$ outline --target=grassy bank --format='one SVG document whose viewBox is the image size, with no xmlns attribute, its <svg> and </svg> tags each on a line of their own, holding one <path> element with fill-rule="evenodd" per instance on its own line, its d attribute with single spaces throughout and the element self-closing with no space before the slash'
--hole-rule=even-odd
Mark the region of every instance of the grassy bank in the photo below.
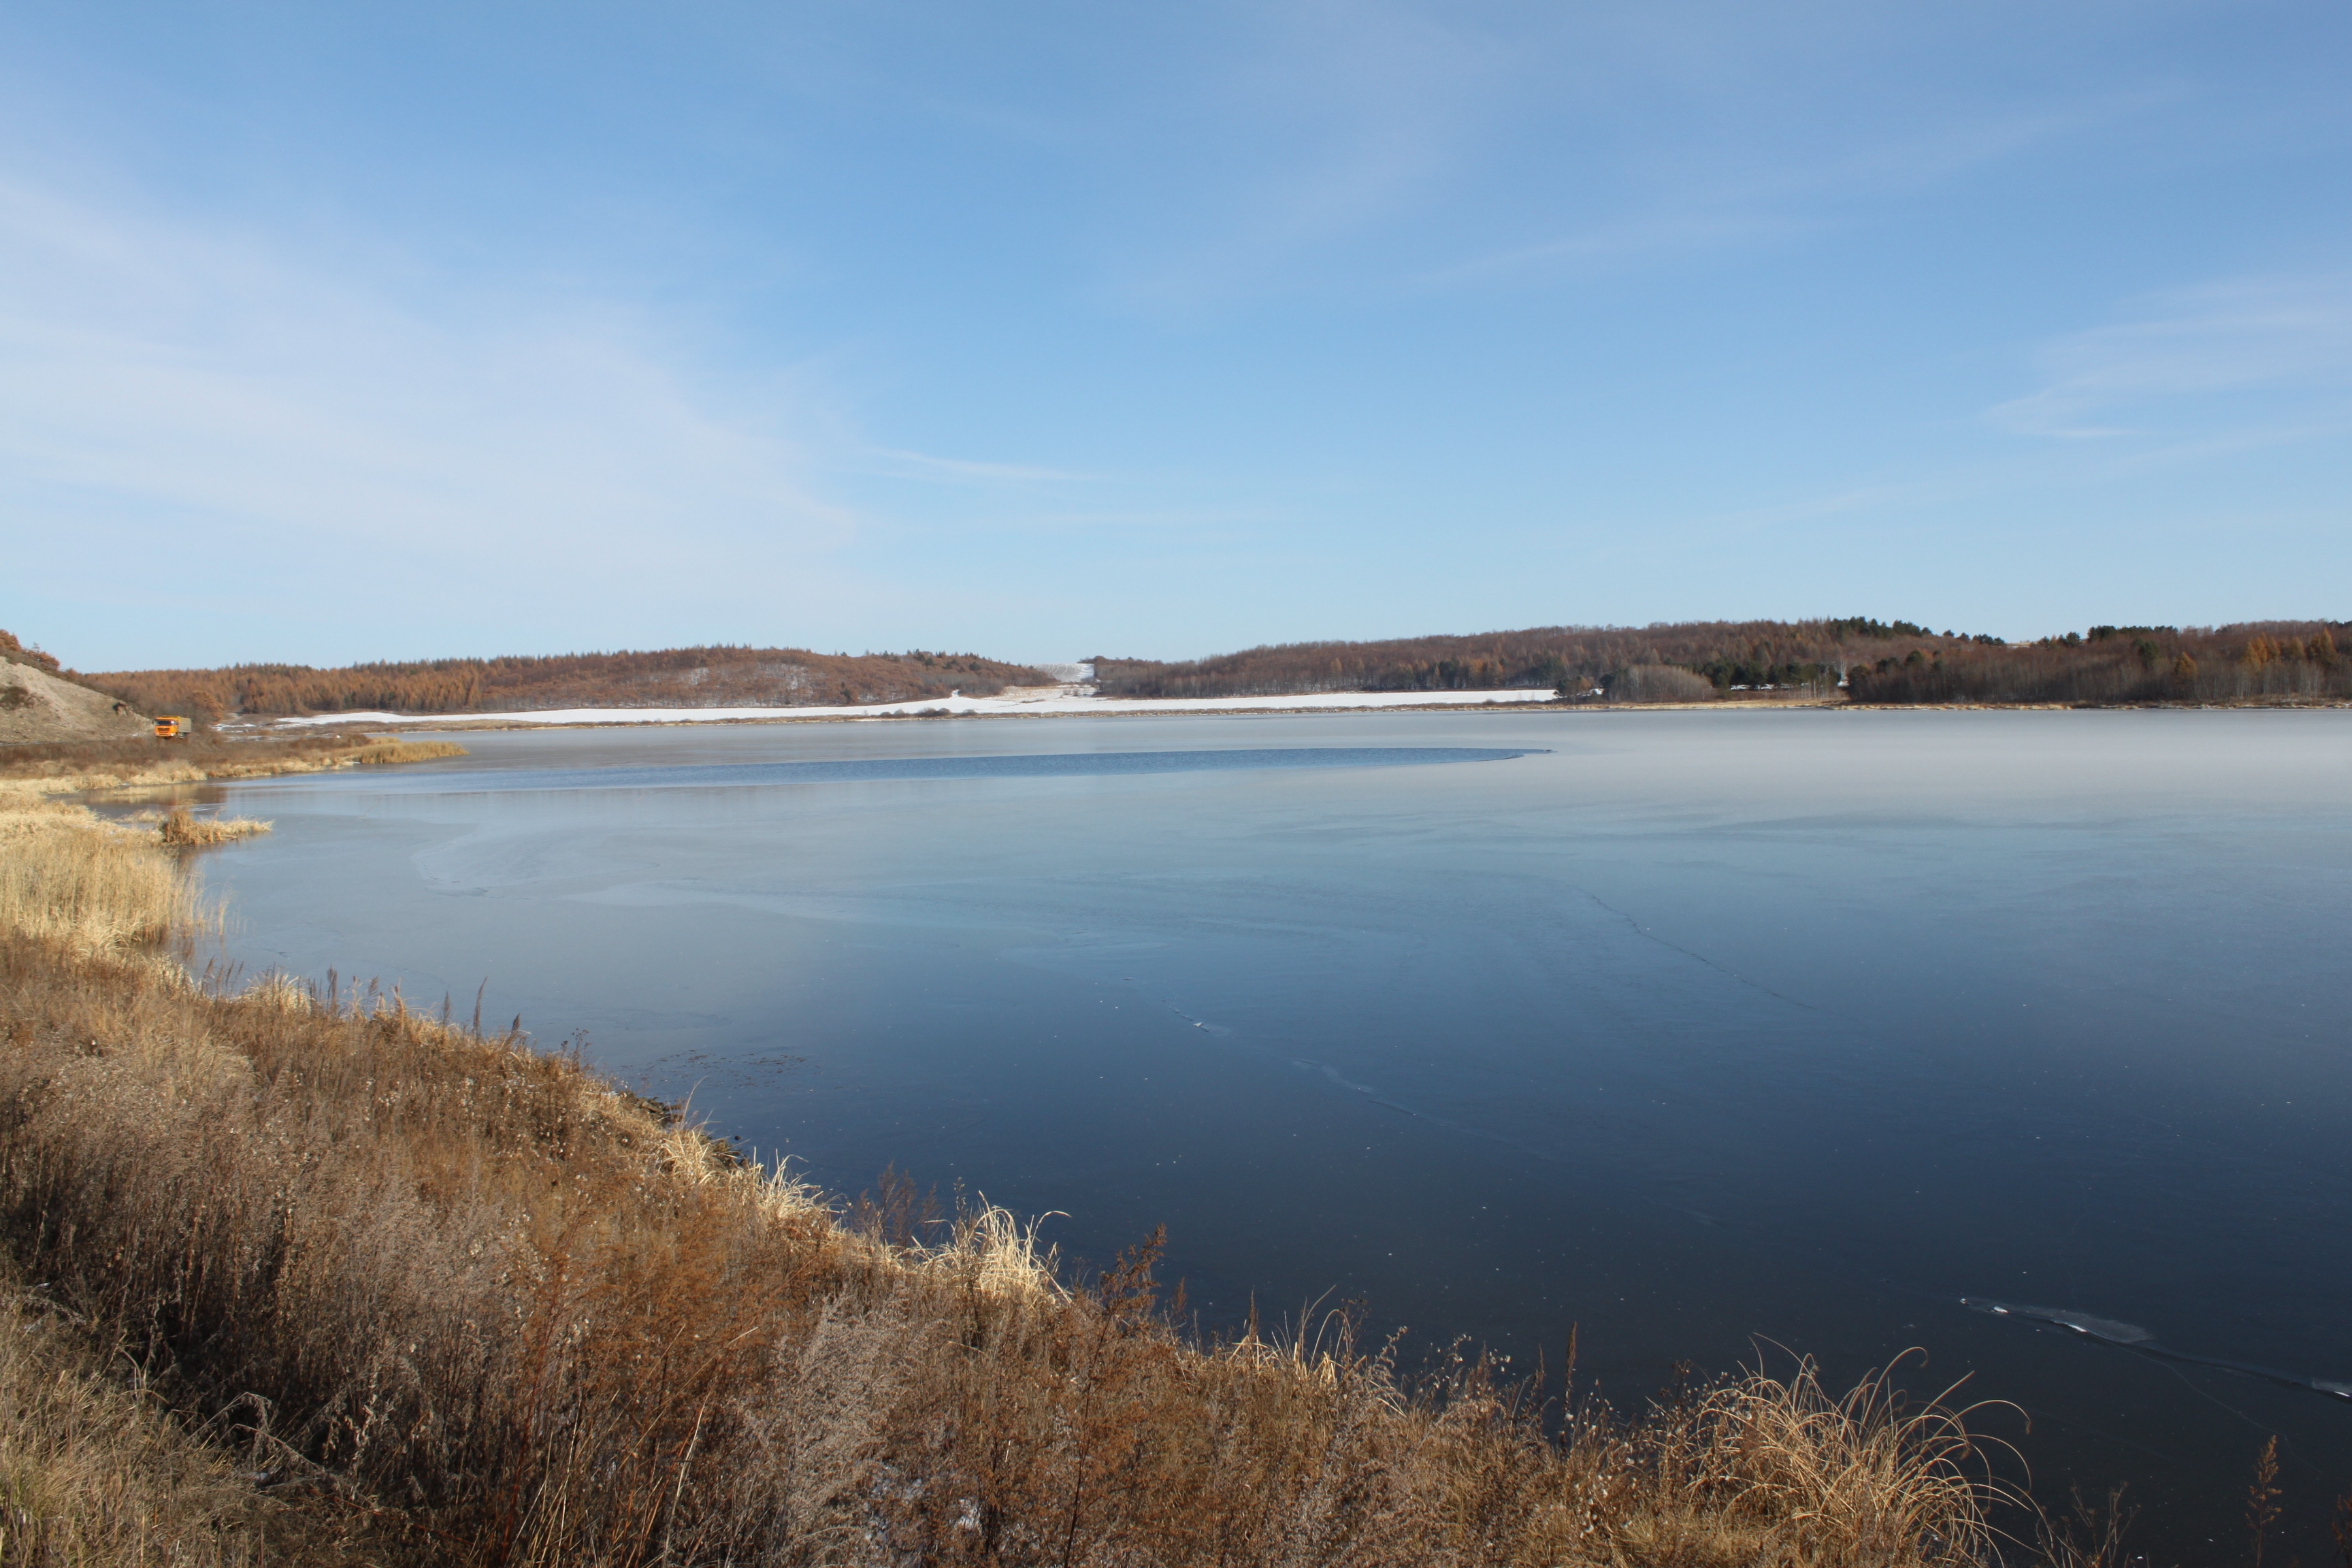
<svg viewBox="0 0 2352 1568">
<path fill-rule="evenodd" d="M 1475 1364 L 1412 1383 L 1336 1318 L 1301 1342 L 1202 1342 L 1179 1330 L 1154 1290 L 1150 1244 L 1099 1276 L 1071 1279 L 1012 1216 L 982 1206 L 935 1220 L 902 1188 L 851 1208 L 763 1169 L 572 1061 L 373 993 L 322 996 L 282 984 L 211 994 L 169 959 L 169 939 L 203 918 L 159 834 L 106 828 L 37 793 L 0 845 L 0 1230 L 22 1307 L 0 1315 L 0 1374 L 61 1392 L 45 1404 L 5 1381 L 5 1476 L 34 1475 L 8 1455 L 76 1453 L 57 1473 L 114 1476 L 103 1485 L 41 1480 L 37 1531 L 0 1541 L 0 1562 L 276 1561 L 573 1564 L 740 1563 L 1955 1564 L 1986 1560 L 1988 1494 L 1957 1415 L 1901 1406 L 1879 1383 L 1835 1397 L 1809 1374 L 1726 1383 L 1623 1420 L 1591 1405 L 1549 1424 L 1536 1390 L 1501 1386 Z M 136 1554 L 123 1529 L 131 1518 L 184 1519 L 185 1552 Z"/>
<path fill-rule="evenodd" d="M 132 1376 L 121 1344 L 107 1342 L 91 1325 L 9 1268 L 0 1274 L 0 1562 L 15 1564 L 176 1564 L 193 1568 L 262 1568 L 267 1563 L 359 1564 L 380 1560 L 365 1520 L 341 1519 L 279 1499 L 255 1482 L 256 1454 L 192 1429 Z"/>
<path fill-rule="evenodd" d="M 97 747 L 13 747 L 0 752 L 0 931 L 57 943 L 79 955 L 135 953 L 201 930 L 208 921 L 177 861 L 157 850 L 201 848 L 266 830 L 268 825 L 246 819 L 196 818 L 183 808 L 152 814 L 152 823 L 104 821 L 73 800 L 79 795 L 127 798 L 183 784 L 428 760 L 463 753 L 455 744 L 366 738 L 313 737 L 289 742 L 162 746 L 150 741 Z"/>
</svg>

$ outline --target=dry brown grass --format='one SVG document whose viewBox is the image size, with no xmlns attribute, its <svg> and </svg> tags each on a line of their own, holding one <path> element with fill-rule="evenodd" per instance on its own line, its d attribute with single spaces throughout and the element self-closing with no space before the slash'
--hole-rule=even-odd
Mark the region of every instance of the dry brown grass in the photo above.
<svg viewBox="0 0 2352 1568">
<path fill-rule="evenodd" d="M 466 748 L 457 742 L 410 741 L 389 737 L 374 737 L 343 753 L 334 765 L 380 765 L 415 763 L 466 755 Z"/>
<path fill-rule="evenodd" d="M 254 1467 L 268 1458 L 238 1453 L 186 1428 L 139 1382 L 129 1360 L 99 1354 L 87 1333 L 42 1290 L 31 1290 L 10 1270 L 0 1272 L 0 1563 L 11 1565 L 171 1564 L 194 1568 L 259 1568 L 265 1563 L 357 1564 L 373 1560 L 363 1539 L 364 1523 L 292 1505 L 263 1489 L 280 1476 Z"/>
<path fill-rule="evenodd" d="M 56 943 L 79 955 L 134 953 L 198 927 L 210 917 L 170 858 L 158 853 L 159 836 L 100 822 L 84 810 L 51 802 L 11 802 L 0 797 L 0 931 Z"/>
<path fill-rule="evenodd" d="M 142 821 L 106 822 L 69 798 L 76 795 L 126 796 L 190 784 L 430 760 L 463 754 L 463 747 L 445 742 L 333 737 L 286 744 L 251 743 L 184 749 L 149 743 L 16 748 L 0 753 L 0 931 L 61 943 L 77 954 L 129 954 L 204 929 L 214 921 L 174 861 L 152 853 L 156 847 L 197 850 L 268 831 L 268 823 L 244 818 L 198 818 L 181 806 Z"/>
<path fill-rule="evenodd" d="M 289 740 L 224 742 L 210 739 L 178 742 L 125 742 L 87 745 L 14 746 L 0 750 L 0 801 L 164 787 L 211 781 L 229 781 L 335 770 L 353 766 L 415 763 L 465 754 L 465 748 L 453 742 L 408 741 L 384 736 L 317 735 Z"/>
<path fill-rule="evenodd" d="M 268 832 L 272 825 L 266 821 L 249 818 L 196 817 L 184 807 L 177 807 L 162 816 L 156 829 L 159 842 L 173 848 L 199 848 L 217 846 Z"/>
<path fill-rule="evenodd" d="M 1149 1245 L 1087 1284 L 1068 1280 L 1013 1216 L 981 1206 L 927 1227 L 903 1185 L 848 1212 L 568 1061 L 366 994 L 320 997 L 278 982 L 238 995 L 209 994 L 128 943 L 76 942 L 58 879 L 32 882 L 0 943 L 0 1235 L 18 1263 L 131 1356 L 169 1407 L 303 1487 L 305 1518 L 374 1521 L 378 1549 L 414 1562 L 568 1565 L 684 1563 L 1323 1564 L 1906 1565 L 1981 1562 L 1990 1498 L 1958 1415 L 1906 1408 L 1884 1378 L 1832 1400 L 1808 1365 L 1785 1381 L 1753 1375 L 1622 1422 L 1594 1407 L 1549 1436 L 1535 1400 L 1476 1363 L 1410 1385 L 1340 1318 L 1294 1342 L 1194 1342 L 1157 1307 Z M 156 840 L 119 834 L 110 847 L 170 872 Z"/>
</svg>

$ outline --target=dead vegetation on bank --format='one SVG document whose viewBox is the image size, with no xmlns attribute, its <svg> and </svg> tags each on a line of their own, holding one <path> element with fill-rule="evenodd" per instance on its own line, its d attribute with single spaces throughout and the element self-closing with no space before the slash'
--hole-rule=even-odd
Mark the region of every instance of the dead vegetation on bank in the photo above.
<svg viewBox="0 0 2352 1568">
<path fill-rule="evenodd" d="M 155 833 L 111 826 L 74 807 L 13 809 L 0 804 L 0 928 L 22 938 L 51 944 L 74 956 L 134 955 L 204 926 L 211 918 Z"/>
<path fill-rule="evenodd" d="M 0 752 L 0 930 L 55 943 L 79 956 L 135 954 L 205 929 L 212 920 L 176 860 L 156 849 L 201 849 L 268 831 L 268 824 L 252 819 L 194 816 L 183 805 L 123 821 L 106 821 L 75 802 L 75 796 L 128 799 L 188 784 L 324 771 L 355 765 L 431 760 L 463 753 L 455 744 L 331 737 L 284 745 L 253 743 L 186 748 L 143 741 L 96 747 L 17 747 Z"/>
<path fill-rule="evenodd" d="M 50 1315 L 0 1311 L 6 1453 L 76 1456 L 37 1491 L 0 1562 L 328 1562 L 570 1564 L 740 1563 L 1855 1565 L 1980 1564 L 1992 1546 L 1982 1462 L 1958 1411 L 1906 1406 L 1885 1379 L 1835 1398 L 1810 1369 L 1700 1389 L 1625 1422 L 1591 1405 L 1549 1429 L 1537 1396 L 1471 1364 L 1415 1383 L 1337 1317 L 1299 1341 L 1193 1342 L 1160 1310 L 1148 1246 L 1090 1281 L 1069 1280 L 1013 1217 L 982 1206 L 930 1225 L 903 1188 L 848 1212 L 567 1060 L 376 994 L 319 995 L 280 983 L 215 995 L 157 956 L 154 942 L 198 915 L 155 838 L 117 835 L 105 867 L 29 874 L 0 910 L 0 1237 Z M 41 836 L 0 838 L 7 877 Z"/>
<path fill-rule="evenodd" d="M 408 741 L 387 736 L 325 734 L 262 741 L 223 741 L 208 736 L 167 742 L 143 739 L 98 745 L 13 745 L 0 751 L 0 804 L 17 800 L 321 772 L 354 766 L 415 763 L 466 754 L 463 747 L 453 742 Z"/>
<path fill-rule="evenodd" d="M 0 1563 L 103 1568 L 118 1564 L 170 1564 L 179 1568 L 261 1568 L 269 1563 L 359 1564 L 376 1560 L 366 1551 L 365 1526 L 288 1504 L 254 1482 L 252 1455 L 189 1428 L 132 1375 L 133 1364 L 116 1345 L 106 1354 L 90 1325 L 58 1304 L 51 1289 L 30 1287 L 11 1268 L 0 1271 Z"/>
<path fill-rule="evenodd" d="M 251 818 L 197 817 L 184 807 L 176 807 L 162 816 L 155 829 L 161 844 L 173 848 L 205 848 L 232 842 L 270 831 L 271 823 Z"/>
</svg>

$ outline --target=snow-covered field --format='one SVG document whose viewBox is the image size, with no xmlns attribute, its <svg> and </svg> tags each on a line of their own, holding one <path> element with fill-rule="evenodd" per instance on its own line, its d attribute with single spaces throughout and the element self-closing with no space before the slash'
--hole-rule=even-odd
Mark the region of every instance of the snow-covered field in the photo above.
<svg viewBox="0 0 2352 1568">
<path fill-rule="evenodd" d="M 677 723 L 877 719 L 922 714 L 1030 717 L 1138 714 L 1323 711 L 1528 704 L 1551 700 L 1555 694 L 1548 689 L 1430 692 L 1370 692 L 1190 700 L 1107 699 L 1086 694 L 1083 687 L 1012 689 L 992 699 L 957 697 L 858 706 L 698 708 L 593 708 L 512 712 L 406 715 L 383 712 L 344 712 L 277 720 L 272 727 L 420 725 L 444 729 L 474 725 Z"/>
</svg>

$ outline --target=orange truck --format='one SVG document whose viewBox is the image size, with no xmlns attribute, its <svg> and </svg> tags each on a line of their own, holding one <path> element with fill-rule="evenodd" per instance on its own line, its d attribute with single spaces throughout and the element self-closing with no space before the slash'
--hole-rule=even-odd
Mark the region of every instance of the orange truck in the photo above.
<svg viewBox="0 0 2352 1568">
<path fill-rule="evenodd" d="M 173 739 L 185 738 L 191 731 L 190 721 L 184 716 L 163 715 L 155 717 L 152 721 L 154 737 L 160 739 Z"/>
</svg>

